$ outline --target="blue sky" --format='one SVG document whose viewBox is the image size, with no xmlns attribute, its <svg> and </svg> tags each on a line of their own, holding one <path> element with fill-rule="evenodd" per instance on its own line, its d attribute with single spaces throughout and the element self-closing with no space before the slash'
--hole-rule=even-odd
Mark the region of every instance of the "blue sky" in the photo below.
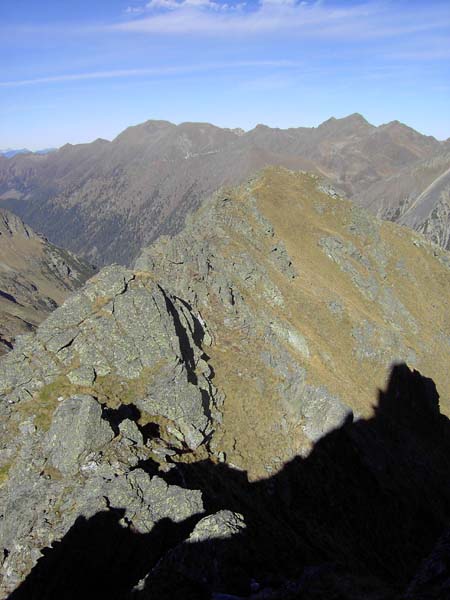
<svg viewBox="0 0 450 600">
<path fill-rule="evenodd" d="M 331 116 L 339 117 L 358 111 L 376 125 L 398 119 L 425 133 L 444 139 L 450 137 L 450 0 L 384 0 L 378 1 L 308 0 L 0 0 L 0 148 L 25 146 L 33 149 L 94 140 L 97 136 L 111 139 L 127 126 L 151 119 L 165 119 L 178 123 L 184 121 L 208 121 L 221 126 L 250 128 L 259 123 L 280 127 L 316 125 Z"/>
</svg>

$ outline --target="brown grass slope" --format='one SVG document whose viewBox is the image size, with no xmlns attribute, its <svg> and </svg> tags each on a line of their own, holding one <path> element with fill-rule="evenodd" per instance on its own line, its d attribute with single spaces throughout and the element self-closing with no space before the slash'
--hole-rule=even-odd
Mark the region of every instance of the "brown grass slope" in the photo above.
<svg viewBox="0 0 450 600">
<path fill-rule="evenodd" d="M 242 187 L 218 193 L 214 202 L 207 202 L 189 221 L 185 229 L 173 239 L 164 238 L 145 251 L 136 266 L 156 270 L 154 275 L 168 288 L 194 305 L 207 323 L 214 342 L 207 351 L 215 373 L 215 383 L 226 395 L 223 426 L 218 435 L 218 445 L 230 462 L 249 470 L 253 477 L 278 470 L 279 465 L 309 447 L 311 436 L 305 426 L 308 416 L 302 403 L 309 393 L 317 402 L 312 410 L 320 411 L 320 399 L 333 397 L 353 410 L 356 415 L 370 417 L 377 397 L 377 389 L 383 389 L 391 365 L 404 361 L 434 379 L 441 395 L 443 413 L 450 415 L 450 380 L 447 367 L 450 348 L 450 255 L 411 230 L 375 218 L 349 201 L 326 194 L 316 176 L 271 168 Z M 277 250 L 284 247 L 287 251 L 281 271 Z"/>
</svg>

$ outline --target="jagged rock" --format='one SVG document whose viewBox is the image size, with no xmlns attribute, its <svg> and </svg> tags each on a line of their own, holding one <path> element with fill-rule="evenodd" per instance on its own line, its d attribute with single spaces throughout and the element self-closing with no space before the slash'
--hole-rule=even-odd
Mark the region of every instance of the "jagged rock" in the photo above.
<svg viewBox="0 0 450 600">
<path fill-rule="evenodd" d="M 125 509 L 125 518 L 138 531 L 149 532 L 160 519 L 182 520 L 203 511 L 200 492 L 173 487 L 137 468 L 138 464 L 151 460 L 153 446 L 157 447 L 160 442 L 145 444 L 146 429 L 137 422 L 142 414 L 150 425 L 155 419 L 167 444 L 174 444 L 176 449 L 197 449 L 211 434 L 215 426 L 220 397 L 211 381 L 212 375 L 201 346 L 203 331 L 201 323 L 189 308 L 149 279 L 122 268 L 113 266 L 105 269 L 50 316 L 35 335 L 19 341 L 18 349 L 8 354 L 0 365 L 0 393 L 5 416 L 3 423 L 0 458 L 8 474 L 6 486 L 0 487 L 8 513 L 0 531 L 0 540 L 8 555 L 3 567 L 5 589 L 11 590 L 33 566 L 40 555 L 40 549 L 65 535 L 78 517 L 91 518 L 99 511 L 110 508 Z M 21 436 L 14 437 L 12 423 L 23 419 L 22 414 L 30 416 L 27 427 L 20 426 Z M 132 408 L 133 419 L 120 416 L 119 406 Z M 19 514 L 23 527 L 18 531 L 13 528 Z M 178 431 L 182 444 L 173 439 L 173 431 Z M 170 469 L 162 456 L 162 472 Z M 114 437 L 113 425 L 123 435 Z M 166 456 L 174 453 L 169 447 Z"/>
<path fill-rule="evenodd" d="M 181 365 L 175 365 L 160 373 L 154 384 L 150 387 L 145 397 L 136 399 L 136 406 L 150 415 L 160 415 L 175 423 L 182 435 L 182 439 L 191 450 L 197 448 L 211 431 L 211 423 L 203 405 L 203 397 L 208 398 L 207 392 L 189 380 L 189 375 Z"/>
<path fill-rule="evenodd" d="M 104 486 L 104 491 L 111 507 L 119 509 L 125 507 L 125 516 L 140 533 L 150 532 L 154 525 L 161 520 L 168 519 L 177 523 L 195 515 L 199 515 L 204 512 L 201 490 L 186 490 L 180 487 L 168 484 L 158 476 L 151 477 L 141 469 L 134 469 L 120 479 L 118 483 L 108 482 Z"/>
<path fill-rule="evenodd" d="M 226 539 L 242 532 L 245 528 L 245 524 L 243 516 L 228 510 L 223 510 L 203 518 L 197 524 L 188 539 L 188 542 L 192 543 L 201 542 L 218 539 Z"/>
<path fill-rule="evenodd" d="M 135 422 L 134 422 L 129 419 L 124 419 L 119 425 L 119 430 L 123 437 L 127 440 L 134 444 L 142 446 L 144 442 L 143 436 Z"/>
</svg>

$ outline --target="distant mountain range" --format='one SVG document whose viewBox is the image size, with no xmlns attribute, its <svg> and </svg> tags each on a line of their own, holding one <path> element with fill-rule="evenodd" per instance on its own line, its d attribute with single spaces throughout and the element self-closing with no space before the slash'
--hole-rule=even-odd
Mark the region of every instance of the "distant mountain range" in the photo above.
<svg viewBox="0 0 450 600">
<path fill-rule="evenodd" d="M 222 186 L 238 184 L 267 165 L 283 166 L 291 169 L 312 171 L 327 179 L 343 194 L 382 216 L 414 227 L 448 248 L 449 226 L 448 177 L 450 144 L 421 134 L 396 120 L 375 128 L 357 113 L 341 119 L 332 118 L 315 128 L 292 128 L 283 130 L 260 125 L 249 131 L 224 129 L 205 123 L 184 123 L 178 126 L 166 121 L 149 121 L 127 129 L 111 142 L 99 139 L 89 144 L 67 145 L 49 154 L 20 154 L 10 158 L 0 157 L 0 204 L 15 212 L 57 244 L 66 247 L 99 265 L 114 262 L 130 265 L 141 248 L 163 234 L 173 234 L 180 230 L 188 214 L 213 191 Z"/>
<path fill-rule="evenodd" d="M 57 150 L 57 148 L 47 148 L 35 151 L 30 150 L 25 148 L 18 149 L 14 149 L 8 148 L 9 149 L 0 150 L 0 155 L 7 158 L 11 158 L 17 155 L 22 154 L 28 154 L 32 153 L 33 154 L 44 155 L 53 152 Z"/>
</svg>

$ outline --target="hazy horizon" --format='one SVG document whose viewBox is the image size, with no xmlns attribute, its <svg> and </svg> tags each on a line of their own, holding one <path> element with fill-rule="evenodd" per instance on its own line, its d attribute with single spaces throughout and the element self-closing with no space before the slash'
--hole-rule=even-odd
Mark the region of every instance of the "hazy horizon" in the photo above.
<svg viewBox="0 0 450 600">
<path fill-rule="evenodd" d="M 354 113 L 337 116 L 331 115 L 323 121 L 307 126 L 301 123 L 295 124 L 289 127 L 279 127 L 265 123 L 257 123 L 247 128 L 242 127 L 238 125 L 234 126 L 219 125 L 216 123 L 208 123 L 204 121 L 185 121 L 174 122 L 167 119 L 147 119 L 139 123 L 131 123 L 123 129 L 120 129 L 108 138 L 106 137 L 93 134 L 90 138 L 73 141 L 69 140 L 58 146 L 50 146 L 46 147 L 40 146 L 32 147 L 32 144 L 14 147 L 9 146 L 1 146 L 0 151 L 17 150 L 21 150 L 25 149 L 34 152 L 46 150 L 57 150 L 68 144 L 72 145 L 87 144 L 92 143 L 98 139 L 102 139 L 111 142 L 126 129 L 129 127 L 137 126 L 149 121 L 165 121 L 177 126 L 187 123 L 201 124 L 206 123 L 220 128 L 235 129 L 241 129 L 247 133 L 259 125 L 266 126 L 276 129 L 282 129 L 308 127 L 317 127 L 326 121 L 332 118 L 338 119 L 343 119 L 350 116 Z M 358 113 L 372 125 L 379 126 L 389 123 L 388 122 L 372 123 L 362 113 Z M 400 119 L 393 119 L 401 122 L 406 126 L 411 127 L 410 123 L 406 123 Z M 424 135 L 432 135 L 422 131 L 415 130 Z M 445 141 L 450 138 L 435 138 L 441 141 Z"/>
</svg>

